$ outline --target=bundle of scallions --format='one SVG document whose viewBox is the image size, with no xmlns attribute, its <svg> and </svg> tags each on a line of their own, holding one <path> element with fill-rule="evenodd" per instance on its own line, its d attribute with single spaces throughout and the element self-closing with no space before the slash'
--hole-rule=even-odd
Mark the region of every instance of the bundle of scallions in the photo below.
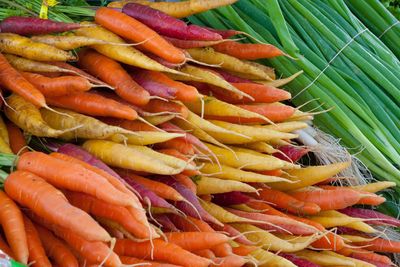
<svg viewBox="0 0 400 267">
<path fill-rule="evenodd" d="M 295 105 L 301 105 L 311 100 L 310 106 L 320 110 L 335 107 L 329 112 L 316 116 L 314 123 L 320 129 L 340 139 L 342 145 L 348 148 L 351 153 L 357 153 L 357 157 L 367 166 L 375 178 L 392 181 L 400 185 L 400 62 L 394 53 L 370 30 L 353 14 L 348 5 L 353 4 L 352 8 L 357 8 L 356 0 L 240 0 L 232 6 L 225 7 L 203 13 L 190 18 L 191 22 L 216 28 L 241 30 L 250 34 L 263 42 L 276 45 L 297 60 L 284 57 L 274 58 L 263 63 L 273 66 L 282 76 L 289 76 L 301 70 L 305 72 L 285 87 L 294 95 L 293 101 Z M 397 215 L 398 205 L 388 202 L 386 212 Z M 394 199 L 400 199 L 400 186 L 395 189 Z M 359 1 L 362 5 L 372 1 Z"/>
</svg>

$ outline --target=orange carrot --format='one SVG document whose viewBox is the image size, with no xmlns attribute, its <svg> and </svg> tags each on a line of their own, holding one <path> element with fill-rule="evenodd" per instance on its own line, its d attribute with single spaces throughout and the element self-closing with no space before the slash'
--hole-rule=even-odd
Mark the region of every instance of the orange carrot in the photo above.
<svg viewBox="0 0 400 267">
<path fill-rule="evenodd" d="M 41 241 L 45 250 L 47 255 L 58 265 L 61 267 L 78 267 L 79 265 L 77 259 L 71 251 L 64 242 L 60 240 L 56 237 L 47 229 L 39 225 L 35 225 Z"/>
<path fill-rule="evenodd" d="M 241 43 L 233 41 L 227 41 L 212 46 L 216 51 L 241 59 L 253 60 L 265 58 L 271 58 L 284 55 L 282 51 L 276 47 L 270 44 L 259 44 Z"/>
<path fill-rule="evenodd" d="M 20 155 L 29 151 L 27 147 L 27 143 L 25 138 L 20 128 L 19 128 L 13 123 L 9 121 L 6 124 L 8 133 L 11 138 L 10 139 L 10 147 L 13 153 L 16 154 Z"/>
<path fill-rule="evenodd" d="M 394 265 L 390 258 L 386 256 L 375 253 L 364 249 L 356 248 L 344 248 L 341 250 L 337 252 L 340 254 L 349 257 L 349 256 L 358 259 L 368 262 L 372 262 L 381 263 L 389 266 L 393 266 Z"/>
<path fill-rule="evenodd" d="M 5 57 L 0 52 L 0 84 L 9 90 L 14 92 L 22 97 L 31 103 L 38 107 L 46 107 L 46 102 L 44 97 L 42 93 L 34 86 L 30 83 L 16 70 L 10 65 Z"/>
<path fill-rule="evenodd" d="M 282 176 L 283 172 L 281 169 L 277 169 L 275 170 L 258 171 L 255 172 L 266 175 L 275 176 Z"/>
<path fill-rule="evenodd" d="M 186 161 L 190 160 L 183 154 L 177 150 L 175 149 L 161 149 L 157 151 L 180 159 Z M 200 171 L 196 170 L 184 170 L 181 174 L 188 176 L 199 175 L 201 174 Z M 190 165 L 193 165 L 195 168 L 196 164 L 194 162 L 190 162 Z"/>
<path fill-rule="evenodd" d="M 195 152 L 192 144 L 187 141 L 184 137 L 179 137 L 177 138 L 171 139 L 167 141 L 160 143 L 156 144 L 156 147 L 159 148 L 170 149 L 174 149 L 184 155 L 193 155 Z"/>
<path fill-rule="evenodd" d="M 355 245 L 362 246 L 367 250 L 378 252 L 389 253 L 400 253 L 400 241 L 388 240 L 382 238 L 378 238 L 370 241 L 360 242 L 354 243 Z"/>
<path fill-rule="evenodd" d="M 210 259 L 214 259 L 216 257 L 214 253 L 209 249 L 205 249 L 201 250 L 193 251 L 191 252 L 201 257 Z"/>
<path fill-rule="evenodd" d="M 81 210 L 76 208 L 69 204 L 64 195 L 58 190 L 41 178 L 29 172 L 19 170 L 10 174 L 7 178 L 4 186 L 7 194 L 20 204 L 31 209 L 36 214 L 44 218 L 54 224 L 60 225 L 67 228 L 84 237 L 88 240 L 94 240 L 109 241 L 111 238 L 107 232 L 102 228 L 86 213 Z M 62 171 L 59 168 L 57 172 Z M 47 168 L 48 172 L 51 168 Z M 25 155 L 32 152 L 29 152 L 23 155 Z"/>
<path fill-rule="evenodd" d="M 27 237 L 22 214 L 19 208 L 14 202 L 7 194 L 0 190 L 0 207 L 2 207 L 0 210 L 0 222 L 2 226 L 7 240 L 14 255 L 16 260 L 27 265 L 29 252 L 28 248 Z M 6 184 L 9 179 L 9 176 L 6 180 Z"/>
<path fill-rule="evenodd" d="M 172 102 L 166 102 L 161 100 L 155 99 L 151 99 L 147 105 L 143 106 L 143 110 L 154 113 L 165 112 L 169 112 L 173 113 L 178 114 L 184 118 L 187 118 L 189 113 L 187 108 L 185 106 Z"/>
<path fill-rule="evenodd" d="M 79 53 L 79 62 L 80 66 L 95 76 L 114 87 L 116 92 L 120 97 L 129 102 L 141 106 L 147 104 L 150 99 L 149 93 L 145 90 L 133 80 L 129 74 L 125 71 L 119 63 L 95 51 L 91 50 L 84 50 Z"/>
<path fill-rule="evenodd" d="M 1 236 L 0 234 L 0 250 L 1 250 L 9 256 L 9 257 L 14 258 L 15 258 L 14 254 L 6 242 Z"/>
<path fill-rule="evenodd" d="M 220 244 L 212 248 L 212 250 L 217 257 L 225 257 L 229 256 L 233 254 L 232 246 L 227 243 L 222 243 L 224 244 Z"/>
<path fill-rule="evenodd" d="M 295 111 L 295 108 L 291 107 L 292 106 L 283 105 L 279 103 L 269 103 L 267 104 L 243 105 L 238 106 L 242 108 L 259 114 L 266 117 L 272 121 L 275 122 L 279 122 L 283 121 L 287 119 L 293 115 Z"/>
<path fill-rule="evenodd" d="M 157 131 L 157 129 L 143 122 L 137 120 L 133 121 L 114 118 L 104 117 L 106 118 L 100 118 L 100 120 L 107 124 L 120 127 L 131 131 Z"/>
<path fill-rule="evenodd" d="M 46 99 L 48 103 L 54 106 L 70 109 L 80 113 L 95 116 L 106 116 L 113 117 L 130 120 L 134 120 L 138 117 L 136 111 L 129 107 L 111 99 L 108 99 L 100 95 L 86 92 L 82 92 L 80 93 L 72 94 L 61 97 L 49 97 Z"/>
<path fill-rule="evenodd" d="M 214 259 L 214 264 L 210 265 L 213 267 L 218 267 L 216 266 L 225 267 L 240 267 L 246 264 L 246 262 L 245 258 L 238 255 L 230 255 L 219 258 Z"/>
<path fill-rule="evenodd" d="M 314 203 L 319 206 L 323 210 L 331 210 L 342 209 L 355 204 L 360 200 L 361 196 L 357 191 L 343 187 L 339 187 L 335 190 L 312 190 L 292 192 L 290 195 L 295 198 L 301 201 Z"/>
<path fill-rule="evenodd" d="M 262 103 L 270 103 L 282 101 L 287 100 L 291 98 L 291 94 L 284 90 L 276 88 L 271 86 L 253 83 L 230 83 L 234 86 L 241 91 L 253 97 L 255 102 Z M 247 101 L 247 103 L 253 102 L 247 98 L 243 98 L 242 101 Z"/>
<path fill-rule="evenodd" d="M 201 232 L 171 232 L 165 234 L 167 238 L 168 242 L 172 243 L 186 250 L 191 251 L 206 249 L 208 249 L 220 244 L 228 242 L 229 238 L 225 235 L 220 233 L 213 233 L 209 232 L 205 233 Z"/>
<path fill-rule="evenodd" d="M 21 72 L 21 73 L 25 79 L 35 86 L 45 97 L 56 97 L 90 90 L 92 86 L 85 78 L 77 76 L 63 76 L 51 78 L 35 73 L 25 72 Z"/>
<path fill-rule="evenodd" d="M 175 47 L 164 39 L 154 31 L 142 23 L 131 17 L 113 9 L 103 7 L 96 10 L 95 22 L 101 25 L 111 31 L 123 37 L 124 38 L 134 42 L 145 42 L 140 46 L 149 51 L 172 63 L 180 64 L 185 62 L 186 57 L 182 50 Z"/>
<path fill-rule="evenodd" d="M 385 202 L 386 200 L 385 198 L 369 192 L 359 191 L 360 193 L 364 195 L 369 195 L 365 197 L 366 196 L 361 197 L 361 198 L 357 203 L 357 204 L 368 205 L 377 206 Z"/>
<path fill-rule="evenodd" d="M 196 185 L 191 179 L 191 178 L 185 175 L 181 174 L 178 174 L 173 176 L 177 181 L 185 186 L 189 189 L 190 189 L 195 195 L 197 191 L 197 187 Z"/>
<path fill-rule="evenodd" d="M 257 246 L 253 246 L 240 244 L 239 246 L 235 247 L 232 248 L 233 253 L 240 256 L 245 256 L 249 255 L 252 251 L 259 249 L 258 248 Z"/>
<path fill-rule="evenodd" d="M 41 177 L 56 187 L 89 194 L 112 204 L 126 206 L 135 206 L 135 203 L 132 203 L 131 199 L 121 192 L 116 189 L 103 177 L 85 168 L 78 164 L 72 163 L 68 163 L 62 160 L 54 158 L 41 152 L 29 152 L 22 155 L 19 159 L 17 165 L 17 169 L 22 170 L 29 171 Z"/>
<path fill-rule="evenodd" d="M 141 263 L 147 264 L 144 266 L 157 267 L 179 267 L 178 265 L 163 263 L 161 263 L 153 261 L 148 261 L 139 259 L 132 257 L 124 256 L 120 256 L 120 258 L 123 264 L 128 264 L 126 265 Z"/>
<path fill-rule="evenodd" d="M 29 262 L 34 262 L 31 266 L 38 267 L 50 267 L 52 266 L 48 258 L 47 257 L 38 233 L 35 227 L 31 221 L 25 216 L 24 217 L 24 223 L 28 242 L 29 254 Z"/>
<path fill-rule="evenodd" d="M 147 259 L 150 259 L 153 253 L 153 260 L 157 260 L 179 265 L 190 267 L 207 267 L 211 262 L 211 260 L 200 257 L 185 250 L 174 244 L 166 242 L 160 239 L 154 239 L 153 241 L 154 249 L 149 241 L 143 242 L 138 243 L 127 239 L 119 239 L 116 243 L 114 250 L 117 254 L 121 255 L 130 256 Z"/>
<path fill-rule="evenodd" d="M 131 233 L 136 237 L 143 239 L 149 238 L 148 229 L 146 226 L 138 222 L 129 212 L 125 207 L 109 204 L 105 202 L 83 193 L 69 191 L 65 191 L 65 195 L 70 203 L 76 207 L 92 215 L 104 218 L 109 219 L 118 223 L 122 226 L 130 233 Z"/>
</svg>

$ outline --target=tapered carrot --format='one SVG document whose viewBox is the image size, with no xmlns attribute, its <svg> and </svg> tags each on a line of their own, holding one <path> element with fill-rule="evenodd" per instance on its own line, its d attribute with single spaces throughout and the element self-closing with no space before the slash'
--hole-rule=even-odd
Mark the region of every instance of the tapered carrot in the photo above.
<svg viewBox="0 0 400 267">
<path fill-rule="evenodd" d="M 298 200 L 290 195 L 279 191 L 265 188 L 260 191 L 260 198 L 268 202 L 274 203 L 274 204 L 283 209 L 286 209 L 291 212 L 295 214 L 307 214 L 309 215 L 318 213 L 322 209 L 318 205 L 313 202 L 305 202 Z"/>
<path fill-rule="evenodd" d="M 277 170 L 273 170 L 257 171 L 257 173 L 258 173 L 266 175 L 274 176 L 278 176 L 278 177 L 282 176 L 283 172 L 281 169 L 275 169 Z"/>
<path fill-rule="evenodd" d="M 384 264 L 389 266 L 393 266 L 394 265 L 390 258 L 384 255 L 381 255 L 364 249 L 356 248 L 344 248 L 341 250 L 337 252 L 340 254 L 349 257 L 349 256 L 354 258 L 368 262 L 375 263 L 379 263 Z"/>
<path fill-rule="evenodd" d="M 0 210 L 0 224 L 2 225 L 6 238 L 15 257 L 15 259 L 22 263 L 27 264 L 28 262 L 28 256 L 29 254 L 27 237 L 23 219 L 23 215 L 18 207 L 14 202 L 7 194 L 0 190 L 0 206 L 2 207 Z M 8 178 L 5 180 L 8 181 Z"/>
<path fill-rule="evenodd" d="M 354 244 L 357 245 L 362 246 L 365 248 L 364 249 L 373 251 L 377 252 L 392 253 L 400 253 L 400 241 L 390 240 L 385 239 L 381 238 L 377 238 L 370 241 L 362 242 L 358 242 Z"/>
<path fill-rule="evenodd" d="M 25 215 L 24 218 L 24 224 L 25 226 L 28 243 L 29 253 L 29 262 L 33 262 L 32 266 L 37 267 L 50 267 L 52 266 L 49 260 L 46 255 L 45 251 L 36 228 L 30 220 Z"/>
<path fill-rule="evenodd" d="M 168 155 L 173 156 L 182 160 L 187 161 L 189 160 L 188 156 L 187 156 L 175 149 L 162 149 L 157 151 Z M 181 174 L 188 176 L 200 175 L 202 173 L 196 169 L 192 170 L 184 170 Z M 195 167 L 197 165 L 193 162 L 190 162 L 189 164 Z"/>
<path fill-rule="evenodd" d="M 264 58 L 271 58 L 284 55 L 284 54 L 281 50 L 274 46 L 269 44 L 257 44 L 241 43 L 233 41 L 230 41 L 221 43 L 212 46 L 216 51 L 241 59 L 254 60 Z"/>
<path fill-rule="evenodd" d="M 7 254 L 9 257 L 14 258 L 15 258 L 14 254 L 9 246 L 4 239 L 0 236 L 0 250 Z"/>
<path fill-rule="evenodd" d="M 131 103 L 138 105 L 143 105 L 147 104 L 150 99 L 150 94 L 146 91 L 132 79 L 128 73 L 122 68 L 120 64 L 112 59 L 97 52 L 92 50 L 84 50 L 79 53 L 79 63 L 81 67 L 108 84 L 109 84 L 115 88 L 115 92 L 122 98 Z"/>
<path fill-rule="evenodd" d="M 245 105 L 238 105 L 242 108 L 256 113 L 266 117 L 272 121 L 275 122 L 279 122 L 283 121 L 287 119 L 293 115 L 295 111 L 295 108 L 285 105 L 283 105 L 279 103 L 273 103 L 269 104 L 265 104 Z M 252 122 L 246 120 L 243 122 Z"/>
<path fill-rule="evenodd" d="M 20 73 L 32 84 L 46 97 L 56 97 L 90 90 L 92 86 L 85 78 L 77 76 L 62 76 L 53 78 L 49 78 L 45 76 L 35 73 L 25 72 Z"/>
<path fill-rule="evenodd" d="M 182 137 L 177 137 L 179 138 L 175 138 L 162 143 L 157 144 L 157 146 L 158 148 L 175 149 L 181 153 L 181 154 L 188 155 L 193 155 L 195 152 L 192 144 L 188 142 L 187 141 L 186 139 Z"/>
<path fill-rule="evenodd" d="M 255 246 L 239 244 L 237 247 L 233 247 L 232 250 L 234 254 L 241 256 L 245 256 L 249 255 L 252 251 L 254 251 L 259 247 Z"/>
<path fill-rule="evenodd" d="M 41 177 L 56 187 L 70 190 L 89 194 L 112 204 L 127 206 L 136 206 L 126 194 L 119 191 L 103 177 L 85 168 L 78 164 L 72 163 L 68 163 L 62 160 L 54 158 L 41 152 L 29 152 L 22 155 L 19 159 L 17 165 L 17 169 L 22 170 L 29 171 Z"/>
<path fill-rule="evenodd" d="M 184 49 L 194 48 L 198 48 L 211 46 L 224 42 L 228 41 L 223 39 L 219 40 L 213 40 L 209 41 L 201 40 L 187 40 L 179 39 L 165 36 L 161 36 L 168 41 L 176 47 Z"/>
<path fill-rule="evenodd" d="M 170 44 L 155 32 L 137 20 L 113 9 L 103 7 L 96 10 L 95 22 L 129 40 L 136 42 L 141 42 L 145 41 L 145 43 L 141 45 L 144 49 L 148 50 L 157 55 L 173 63 L 184 63 L 186 58 L 184 53 Z"/>
<path fill-rule="evenodd" d="M 10 140 L 10 147 L 13 153 L 15 154 L 19 154 L 19 155 L 23 153 L 28 152 L 27 143 L 25 138 L 20 128 L 18 128 L 15 124 L 11 122 L 7 122 L 6 125 L 9 136 L 13 136 Z"/>
<path fill-rule="evenodd" d="M 17 71 L 10 65 L 5 57 L 0 52 L 0 84 L 7 89 L 16 93 L 20 95 L 25 99 L 33 104 L 38 107 L 45 107 L 46 105 L 45 99 L 42 93 L 34 86 L 30 83 Z"/>
<path fill-rule="evenodd" d="M 205 249 L 201 250 L 193 251 L 191 252 L 201 257 L 210 259 L 214 259 L 216 257 L 214 253 L 209 249 Z"/>
<path fill-rule="evenodd" d="M 188 188 L 195 194 L 196 194 L 196 185 L 191 179 L 191 178 L 185 175 L 181 174 L 177 174 L 173 176 L 178 182 L 182 184 Z"/>
<path fill-rule="evenodd" d="M 360 191 L 359 192 L 364 195 L 357 203 L 357 204 L 364 205 L 378 206 L 386 201 L 386 198 L 383 197 L 372 193 Z"/>
<path fill-rule="evenodd" d="M 188 110 L 185 106 L 172 102 L 167 102 L 160 100 L 157 99 L 153 99 L 149 101 L 149 103 L 144 106 L 143 107 L 144 110 L 150 112 L 156 113 L 163 112 L 169 112 L 181 115 L 183 118 L 187 118 L 188 114 Z"/>
<path fill-rule="evenodd" d="M 103 117 L 105 118 L 100 118 L 100 120 L 107 124 L 120 127 L 131 131 L 157 131 L 157 129 L 152 126 L 145 123 L 141 121 L 135 120 L 136 121 L 120 119 L 108 117 Z"/>
<path fill-rule="evenodd" d="M 108 99 L 96 94 L 84 92 L 80 92 L 82 93 L 73 94 L 61 97 L 48 97 L 47 102 L 52 105 L 63 108 L 71 109 L 78 112 L 89 115 L 96 116 L 106 116 L 119 118 L 123 119 L 134 120 L 137 118 L 137 114 L 135 110 L 127 106 L 110 99 Z"/>
<path fill-rule="evenodd" d="M 64 242 L 59 239 L 52 234 L 49 230 L 37 224 L 36 223 L 35 228 L 36 228 L 43 246 L 48 257 L 52 259 L 58 266 L 63 267 L 78 267 L 78 261 L 74 255 Z"/>
<path fill-rule="evenodd" d="M 172 232 L 165 234 L 167 238 L 168 242 L 172 243 L 186 250 L 191 251 L 206 249 L 208 249 L 220 244 L 228 242 L 229 238 L 225 235 L 220 233 L 213 233 L 191 232 Z"/>
<path fill-rule="evenodd" d="M 287 100 L 291 98 L 291 94 L 287 91 L 270 86 L 253 83 L 230 83 L 234 86 L 243 92 L 246 93 L 254 98 L 254 102 L 265 103 L 269 103 L 282 101 Z M 247 99 L 243 97 L 242 101 L 246 101 L 248 104 L 252 102 Z"/>
<path fill-rule="evenodd" d="M 165 263 L 161 263 L 153 261 L 142 260 L 137 258 L 125 256 L 120 256 L 121 262 L 124 264 L 130 265 L 133 264 L 143 263 L 143 266 L 158 267 L 180 267 L 177 265 Z"/>
<path fill-rule="evenodd" d="M 202 258 L 187 251 L 174 244 L 163 241 L 160 239 L 156 239 L 152 241 L 154 246 L 152 249 L 152 244 L 148 241 L 139 243 L 126 239 L 119 239 L 116 243 L 114 250 L 118 254 L 127 256 L 131 256 L 141 258 L 158 260 L 163 261 L 174 264 L 190 267 L 204 267 L 208 266 L 212 262 L 208 259 Z"/>
</svg>

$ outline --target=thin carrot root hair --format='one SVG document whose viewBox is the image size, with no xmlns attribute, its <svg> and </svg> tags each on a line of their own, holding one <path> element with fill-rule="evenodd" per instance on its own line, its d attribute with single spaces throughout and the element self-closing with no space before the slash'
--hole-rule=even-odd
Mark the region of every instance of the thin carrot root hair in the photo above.
<svg viewBox="0 0 400 267">
<path fill-rule="evenodd" d="M 253 265 L 254 265 L 254 267 L 260 266 L 259 265 L 259 261 L 252 256 L 250 255 L 244 257 L 247 261 L 246 263 Z"/>
<path fill-rule="evenodd" d="M 150 123 L 141 117 L 138 117 L 137 120 L 140 120 L 138 121 L 142 122 L 147 125 L 157 130 L 158 131 L 163 132 L 167 132 L 165 131 L 162 129 L 161 129 Z"/>
<path fill-rule="evenodd" d="M 243 35 L 257 42 L 258 43 L 263 44 L 267 44 L 269 43 L 265 43 L 260 40 L 257 38 L 246 32 L 240 31 L 238 31 L 236 35 L 239 34 Z"/>
<path fill-rule="evenodd" d="M 159 96 L 153 95 L 149 97 L 150 100 L 155 99 L 157 99 L 165 102 L 169 102 L 169 100 L 161 97 Z"/>
<path fill-rule="evenodd" d="M 168 238 L 167 237 L 164 232 L 160 229 L 161 228 L 154 225 L 150 224 L 154 229 L 156 232 L 157 233 L 163 238 L 165 242 L 169 242 Z"/>
<path fill-rule="evenodd" d="M 197 64 L 200 65 L 210 67 L 219 68 L 221 67 L 223 63 L 215 64 L 209 64 L 199 61 L 196 60 L 190 57 L 186 57 L 186 61 L 188 62 L 192 62 Z"/>
<path fill-rule="evenodd" d="M 110 243 L 110 248 L 108 253 L 101 263 L 100 262 L 99 267 L 102 267 L 105 263 L 109 257 L 110 257 L 113 252 L 113 250 L 115 246 L 116 242 L 116 238 L 112 237 Z"/>
</svg>

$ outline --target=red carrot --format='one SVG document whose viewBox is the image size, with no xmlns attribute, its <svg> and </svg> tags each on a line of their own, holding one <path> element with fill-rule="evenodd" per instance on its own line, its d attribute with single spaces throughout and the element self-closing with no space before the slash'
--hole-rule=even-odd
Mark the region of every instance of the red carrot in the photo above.
<svg viewBox="0 0 400 267">
<path fill-rule="evenodd" d="M 309 152 L 309 149 L 305 148 L 301 148 L 289 145 L 285 145 L 287 146 L 282 146 L 278 148 L 282 153 L 279 153 L 277 152 L 272 155 L 282 160 L 288 161 L 291 160 L 292 162 L 296 162 L 302 157 Z M 286 155 L 282 155 L 283 152 Z"/>
</svg>

